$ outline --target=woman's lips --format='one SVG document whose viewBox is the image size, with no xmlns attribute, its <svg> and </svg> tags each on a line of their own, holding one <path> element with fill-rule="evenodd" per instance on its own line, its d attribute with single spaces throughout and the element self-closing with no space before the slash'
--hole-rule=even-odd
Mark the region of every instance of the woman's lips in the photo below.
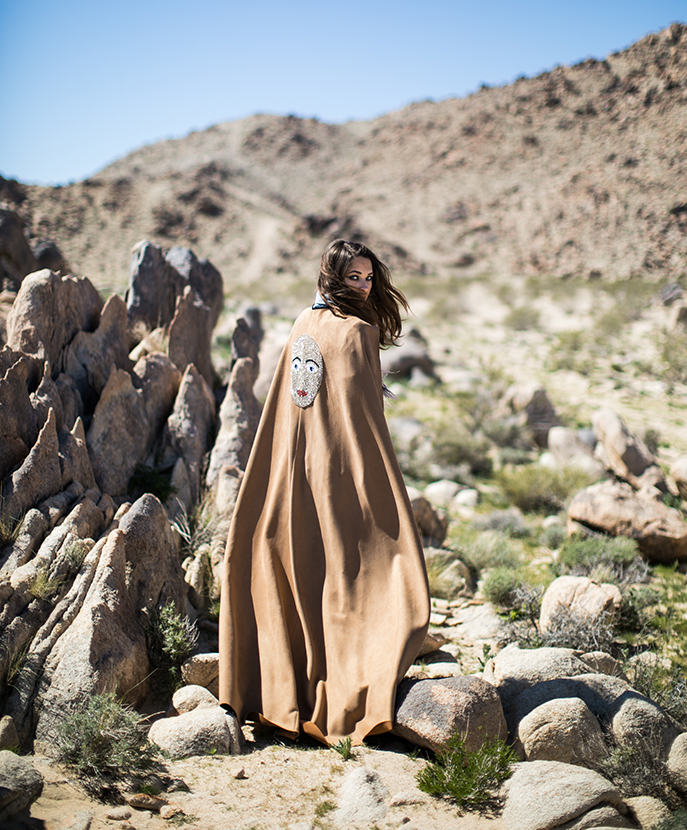
<svg viewBox="0 0 687 830">
<path fill-rule="evenodd" d="M 305 390 L 297 390 L 297 394 L 301 397 L 303 397 L 307 395 L 307 391 Z"/>
</svg>

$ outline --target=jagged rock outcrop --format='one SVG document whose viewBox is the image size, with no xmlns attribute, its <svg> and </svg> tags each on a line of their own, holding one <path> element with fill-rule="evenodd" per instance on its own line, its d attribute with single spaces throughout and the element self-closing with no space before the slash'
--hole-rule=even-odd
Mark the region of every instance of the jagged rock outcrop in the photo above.
<svg viewBox="0 0 687 830">
<path fill-rule="evenodd" d="M 0 209 L 0 291 L 8 289 L 14 291 L 18 290 L 24 277 L 41 267 L 27 241 L 25 234 L 25 223 L 16 212 L 5 209 Z"/>
</svg>

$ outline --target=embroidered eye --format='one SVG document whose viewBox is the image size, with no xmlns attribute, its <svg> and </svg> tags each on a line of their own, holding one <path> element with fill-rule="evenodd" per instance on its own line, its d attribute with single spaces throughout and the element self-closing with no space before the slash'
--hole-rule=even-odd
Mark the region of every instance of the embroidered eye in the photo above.
<svg viewBox="0 0 687 830">
<path fill-rule="evenodd" d="M 299 357 L 295 357 L 292 361 L 292 367 L 295 372 L 299 371 L 301 367 L 301 360 Z"/>
<path fill-rule="evenodd" d="M 314 361 L 308 360 L 306 363 L 306 369 L 309 373 L 314 374 L 318 371 L 319 367 Z"/>
</svg>

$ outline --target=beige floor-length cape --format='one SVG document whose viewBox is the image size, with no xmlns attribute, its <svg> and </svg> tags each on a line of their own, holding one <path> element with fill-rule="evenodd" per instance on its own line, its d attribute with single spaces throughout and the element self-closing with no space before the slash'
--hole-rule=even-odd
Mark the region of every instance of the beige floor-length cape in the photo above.
<svg viewBox="0 0 687 830">
<path fill-rule="evenodd" d="M 307 309 L 298 317 L 279 364 L 265 406 L 235 510 L 225 556 L 220 615 L 220 702 L 231 705 L 242 721 L 252 713 L 292 734 L 302 729 L 323 742 L 335 743 L 349 734 L 359 744 L 366 735 L 391 729 L 396 687 L 421 647 L 429 619 L 429 597 L 421 543 L 384 417 L 378 329 L 354 317 L 338 318 L 328 309 Z M 324 366 L 321 385 L 312 403 L 304 409 L 294 403 L 291 394 L 292 345 L 304 333 L 318 345 Z"/>
</svg>

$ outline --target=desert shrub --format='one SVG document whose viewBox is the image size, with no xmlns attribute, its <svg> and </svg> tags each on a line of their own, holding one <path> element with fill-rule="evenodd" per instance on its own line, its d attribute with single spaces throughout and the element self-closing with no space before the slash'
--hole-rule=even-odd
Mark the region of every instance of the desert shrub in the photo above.
<svg viewBox="0 0 687 830">
<path fill-rule="evenodd" d="M 510 447 L 504 447 L 499 450 L 498 456 L 501 466 L 509 465 L 518 466 L 534 463 L 537 459 L 536 453 L 530 450 Z"/>
<path fill-rule="evenodd" d="M 645 632 L 650 625 L 651 621 L 650 615 L 646 610 L 658 603 L 660 598 L 659 593 L 652 588 L 642 586 L 631 586 L 630 588 L 623 590 L 618 629 L 627 632 Z"/>
<path fill-rule="evenodd" d="M 641 660 L 636 660 L 624 668 L 634 689 L 660 706 L 681 725 L 687 727 L 687 680 L 683 667 L 672 662 L 668 669 L 658 659 L 652 662 Z"/>
<path fill-rule="evenodd" d="M 687 826 L 687 809 L 681 808 L 676 811 L 670 817 L 665 819 L 651 829 L 653 830 L 684 830 Z"/>
<path fill-rule="evenodd" d="M 177 614 L 174 601 L 169 601 L 167 604 L 151 613 L 148 633 L 149 649 L 154 660 L 158 665 L 163 664 L 174 666 L 179 666 L 194 652 L 198 638 L 198 632 L 195 625 L 188 617 Z"/>
<path fill-rule="evenodd" d="M 152 467 L 142 464 L 137 464 L 127 486 L 127 494 L 133 498 L 138 498 L 147 493 L 154 495 L 164 504 L 170 496 L 174 494 L 176 490 L 171 484 L 170 475 L 157 468 Z"/>
<path fill-rule="evenodd" d="M 543 586 L 522 582 L 514 589 L 511 599 L 511 607 L 502 627 L 499 640 L 501 647 L 513 642 L 522 647 L 531 648 L 538 648 L 541 644 L 541 640 L 539 628 L 539 619 L 542 599 L 544 591 Z"/>
<path fill-rule="evenodd" d="M 664 330 L 656 336 L 660 364 L 657 375 L 669 383 L 683 383 L 687 381 L 687 331 L 682 329 L 669 332 Z"/>
<path fill-rule="evenodd" d="M 609 652 L 614 641 L 616 629 L 614 616 L 608 612 L 597 615 L 579 614 L 568 607 L 560 605 L 551 617 L 546 631 L 540 632 L 541 646 L 571 648 L 583 651 L 602 651 Z"/>
<path fill-rule="evenodd" d="M 603 582 L 613 582 L 619 585 L 625 585 L 645 581 L 649 571 L 648 566 L 642 558 L 636 541 L 627 537 L 594 536 L 586 538 L 573 536 L 564 542 L 560 550 L 559 561 L 562 571 L 574 575 L 589 576 Z"/>
<path fill-rule="evenodd" d="M 513 605 L 516 590 L 521 580 L 521 576 L 519 572 L 511 567 L 503 566 L 495 568 L 488 572 L 482 585 L 482 593 L 486 600 L 496 605 L 505 606 L 509 606 Z"/>
<path fill-rule="evenodd" d="M 444 423 L 437 426 L 432 442 L 431 462 L 440 466 L 459 467 L 466 464 L 472 475 L 481 476 L 491 475 L 493 468 L 493 462 L 489 455 L 490 443 L 486 438 L 478 433 L 472 434 L 459 422 L 449 424 Z"/>
<path fill-rule="evenodd" d="M 497 531 L 511 538 L 523 538 L 528 536 L 530 531 L 519 511 L 512 509 L 494 510 L 482 515 L 476 517 L 473 521 L 473 526 L 479 530 L 486 531 L 488 530 Z"/>
<path fill-rule="evenodd" d="M 661 443 L 661 436 L 659 430 L 649 427 L 645 429 L 643 439 L 647 448 L 652 455 L 657 455 Z"/>
<path fill-rule="evenodd" d="M 154 764 L 156 749 L 149 742 L 140 717 L 133 709 L 122 704 L 113 692 L 91 696 L 82 711 L 71 713 L 59 723 L 56 743 L 60 760 L 72 768 L 84 779 L 84 783 L 91 792 L 99 793 L 104 783 L 109 780 L 115 780 L 125 775 L 148 769 Z"/>
<path fill-rule="evenodd" d="M 48 601 L 54 600 L 57 596 L 62 588 L 63 582 L 59 577 L 52 575 L 48 567 L 40 567 L 30 579 L 28 583 L 28 589 L 30 594 L 37 599 Z"/>
<path fill-rule="evenodd" d="M 556 513 L 564 507 L 567 500 L 576 492 L 591 483 L 589 476 L 583 471 L 572 468 L 554 470 L 538 465 L 530 465 L 512 470 L 502 470 L 498 476 L 499 482 L 508 499 L 524 512 L 547 513 Z"/>
<path fill-rule="evenodd" d="M 467 750 L 463 739 L 456 734 L 449 740 L 444 748 L 437 751 L 435 760 L 430 762 L 416 776 L 419 789 L 437 798 L 448 797 L 461 809 L 473 809 L 483 807 L 494 800 L 498 786 L 510 776 L 512 766 L 517 760 L 515 753 L 505 742 L 496 737 L 487 737 L 481 748 L 474 751 Z"/>
<path fill-rule="evenodd" d="M 560 547 L 567 537 L 567 532 L 565 526 L 561 524 L 550 526 L 542 530 L 540 537 L 540 544 L 552 550 L 558 549 Z"/>
<path fill-rule="evenodd" d="M 464 582 L 457 569 L 459 565 L 454 554 L 448 553 L 436 554 L 427 558 L 426 563 L 430 595 L 437 598 L 450 599 L 454 598 L 460 589 L 464 587 Z"/>
<path fill-rule="evenodd" d="M 481 425 L 481 430 L 484 435 L 498 447 L 521 450 L 529 449 L 532 445 L 532 439 L 526 428 L 515 420 L 510 418 L 486 418 Z"/>
<path fill-rule="evenodd" d="M 524 331 L 536 328 L 539 325 L 540 317 L 539 311 L 529 306 L 521 306 L 513 309 L 505 316 L 503 323 L 505 327 L 518 331 Z"/>
<path fill-rule="evenodd" d="M 461 547 L 461 558 L 475 574 L 479 574 L 483 569 L 499 566 L 506 566 L 515 567 L 520 563 L 520 557 L 518 551 L 513 542 L 507 537 L 500 533 L 492 531 L 488 531 L 479 534 L 475 539 Z"/>
<path fill-rule="evenodd" d="M 554 342 L 551 347 L 546 367 L 551 371 L 558 371 L 562 370 L 573 371 L 586 375 L 593 370 L 595 363 L 594 359 L 589 350 L 590 346 L 584 331 L 564 331 L 557 334 Z"/>
<path fill-rule="evenodd" d="M 0 549 L 16 541 L 19 535 L 24 516 L 23 512 L 17 516 L 11 515 L 5 504 L 5 500 L 0 490 Z"/>
<path fill-rule="evenodd" d="M 195 555 L 202 546 L 211 544 L 219 523 L 219 518 L 214 509 L 212 499 L 205 496 L 189 513 L 183 508 L 172 523 L 172 527 L 182 536 L 182 543 L 180 551 L 182 558 Z"/>
<path fill-rule="evenodd" d="M 663 742 L 661 733 L 657 730 L 649 735 L 637 733 L 626 736 L 621 744 L 611 741 L 599 755 L 597 762 L 597 771 L 616 785 L 624 797 L 650 796 L 662 800 L 674 809 L 683 803 L 679 796 L 668 782 L 668 772 L 663 753 Z"/>
</svg>

